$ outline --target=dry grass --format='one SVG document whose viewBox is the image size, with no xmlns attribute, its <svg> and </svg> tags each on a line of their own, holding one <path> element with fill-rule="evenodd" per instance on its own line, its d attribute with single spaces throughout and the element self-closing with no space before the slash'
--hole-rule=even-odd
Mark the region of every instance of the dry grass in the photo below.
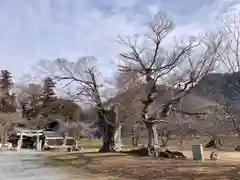
<svg viewBox="0 0 240 180">
<path fill-rule="evenodd" d="M 52 160 L 48 162 L 52 165 L 59 166 L 64 169 L 67 173 L 72 175 L 76 178 L 78 176 L 89 180 L 94 179 L 103 180 L 108 179 L 106 180 L 116 179 L 114 180 L 127 179 L 146 180 L 151 179 L 172 180 L 176 179 L 177 180 L 181 179 L 188 180 L 213 180 L 217 179 L 224 180 L 229 180 L 240 179 L 240 153 L 227 150 L 233 148 L 239 141 L 238 137 L 229 137 L 225 142 L 225 151 L 219 152 L 220 160 L 216 161 L 209 161 L 210 150 L 204 149 L 204 155 L 206 159 L 204 162 L 197 162 L 192 160 L 192 154 L 190 149 L 193 142 L 188 140 L 184 141 L 183 147 L 180 147 L 180 142 L 176 139 L 169 140 L 169 145 L 170 149 L 181 150 L 188 158 L 187 160 L 165 159 L 157 159 L 149 157 L 135 157 L 120 153 L 107 153 L 103 154 L 92 151 L 94 147 L 96 152 L 102 143 L 98 140 L 82 140 L 78 142 L 84 148 L 84 152 L 79 153 L 66 153 L 50 154 L 47 159 Z M 124 138 L 123 143 L 127 148 L 131 148 L 131 138 Z M 203 144 L 207 138 L 203 137 L 198 141 Z M 146 144 L 147 139 L 141 139 L 141 144 Z"/>
<path fill-rule="evenodd" d="M 61 154 L 50 156 L 52 160 L 51 165 L 61 166 L 69 170 L 70 167 L 72 173 L 76 175 L 84 175 L 89 178 L 106 179 L 142 179 L 146 180 L 155 179 L 167 179 L 172 180 L 176 179 L 195 180 L 211 180 L 215 179 L 230 180 L 239 179 L 240 171 L 240 154 L 235 153 L 219 152 L 221 160 L 215 161 L 206 160 L 202 162 L 191 161 L 191 151 L 183 151 L 184 153 L 189 159 L 185 160 L 167 159 L 157 159 L 149 157 L 138 157 L 130 156 L 125 154 L 117 153 L 107 153 L 105 154 L 93 152 Z M 210 152 L 205 150 L 205 157 L 208 157 Z"/>
</svg>

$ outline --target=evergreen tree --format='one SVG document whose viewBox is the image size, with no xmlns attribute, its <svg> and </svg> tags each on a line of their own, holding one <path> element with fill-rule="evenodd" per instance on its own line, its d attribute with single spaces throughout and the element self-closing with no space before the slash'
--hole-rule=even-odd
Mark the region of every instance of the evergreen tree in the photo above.
<svg viewBox="0 0 240 180">
<path fill-rule="evenodd" d="M 4 96 L 5 98 L 10 96 L 9 91 L 11 88 L 11 87 L 13 84 L 11 73 L 7 70 L 2 70 L 0 76 L 0 85 L 2 96 L 2 97 Z"/>
<path fill-rule="evenodd" d="M 16 111 L 16 107 L 12 104 L 13 97 L 9 94 L 11 93 L 9 92 L 13 84 L 11 73 L 7 70 L 1 70 L 0 77 L 0 84 L 1 100 L 0 105 L 1 103 L 1 110 L 5 112 L 14 112 Z"/>
<path fill-rule="evenodd" d="M 42 100 L 43 107 L 49 106 L 51 102 L 54 102 L 52 101 L 56 100 L 56 94 L 55 92 L 56 84 L 53 80 L 52 78 L 48 77 L 44 79 L 43 91 Z"/>
</svg>

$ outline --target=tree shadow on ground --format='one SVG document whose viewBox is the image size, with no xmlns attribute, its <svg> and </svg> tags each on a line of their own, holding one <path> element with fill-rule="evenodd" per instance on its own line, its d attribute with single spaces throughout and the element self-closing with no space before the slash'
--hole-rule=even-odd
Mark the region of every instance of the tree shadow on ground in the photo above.
<svg viewBox="0 0 240 180">
<path fill-rule="evenodd" d="M 239 167 L 232 167 L 230 164 L 229 167 L 224 166 L 224 170 L 218 166 L 212 167 L 208 165 L 198 165 L 194 170 L 191 164 L 184 166 L 186 167 L 181 167 L 183 162 L 180 164 L 174 164 L 177 162 L 165 163 L 162 166 L 151 164 L 147 160 L 145 165 L 141 163 L 133 165 L 129 165 L 127 164 L 118 166 L 114 166 L 108 165 L 108 167 L 101 167 L 104 165 L 98 165 L 102 168 L 88 168 L 90 173 L 97 173 L 101 174 L 107 171 L 106 175 L 110 175 L 116 177 L 123 177 L 126 179 L 134 178 L 135 179 L 145 179 L 143 180 L 150 179 L 183 179 L 190 180 L 194 179 L 195 180 L 200 179 L 198 180 L 229 179 L 239 179 L 239 175 L 240 169 Z M 211 172 L 210 168 L 218 169 L 218 171 Z M 203 170 L 199 170 L 201 167 Z"/>
<path fill-rule="evenodd" d="M 79 168 L 82 167 L 82 168 L 85 167 L 90 163 L 95 161 L 98 159 L 110 157 L 115 157 L 126 156 L 126 154 L 121 153 L 103 153 L 93 152 L 89 152 L 87 153 L 69 153 L 60 155 L 56 155 L 52 156 L 50 160 L 52 160 L 55 162 L 54 164 L 59 166 L 74 165 Z M 49 162 L 45 165 L 53 163 L 51 162 Z M 77 163 L 74 163 L 75 162 Z"/>
</svg>

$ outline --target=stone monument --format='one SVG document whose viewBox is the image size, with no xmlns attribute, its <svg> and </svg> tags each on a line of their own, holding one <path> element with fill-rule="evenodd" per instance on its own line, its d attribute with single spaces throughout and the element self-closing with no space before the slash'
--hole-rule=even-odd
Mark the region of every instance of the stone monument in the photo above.
<svg viewBox="0 0 240 180">
<path fill-rule="evenodd" d="M 203 147 L 202 144 L 193 144 L 192 147 L 192 152 L 193 160 L 202 161 L 204 161 Z"/>
</svg>

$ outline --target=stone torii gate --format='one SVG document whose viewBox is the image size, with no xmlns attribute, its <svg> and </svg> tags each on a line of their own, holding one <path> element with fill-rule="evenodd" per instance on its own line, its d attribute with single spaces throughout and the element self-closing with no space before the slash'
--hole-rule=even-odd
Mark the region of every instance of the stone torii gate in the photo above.
<svg viewBox="0 0 240 180">
<path fill-rule="evenodd" d="M 21 130 L 16 134 L 21 137 L 20 138 L 18 141 L 17 148 L 17 150 L 20 150 L 22 146 L 23 138 L 23 136 L 32 137 L 36 136 L 37 151 L 41 151 L 42 147 L 41 148 L 42 143 L 40 139 L 40 136 L 43 135 L 43 130 Z"/>
</svg>

